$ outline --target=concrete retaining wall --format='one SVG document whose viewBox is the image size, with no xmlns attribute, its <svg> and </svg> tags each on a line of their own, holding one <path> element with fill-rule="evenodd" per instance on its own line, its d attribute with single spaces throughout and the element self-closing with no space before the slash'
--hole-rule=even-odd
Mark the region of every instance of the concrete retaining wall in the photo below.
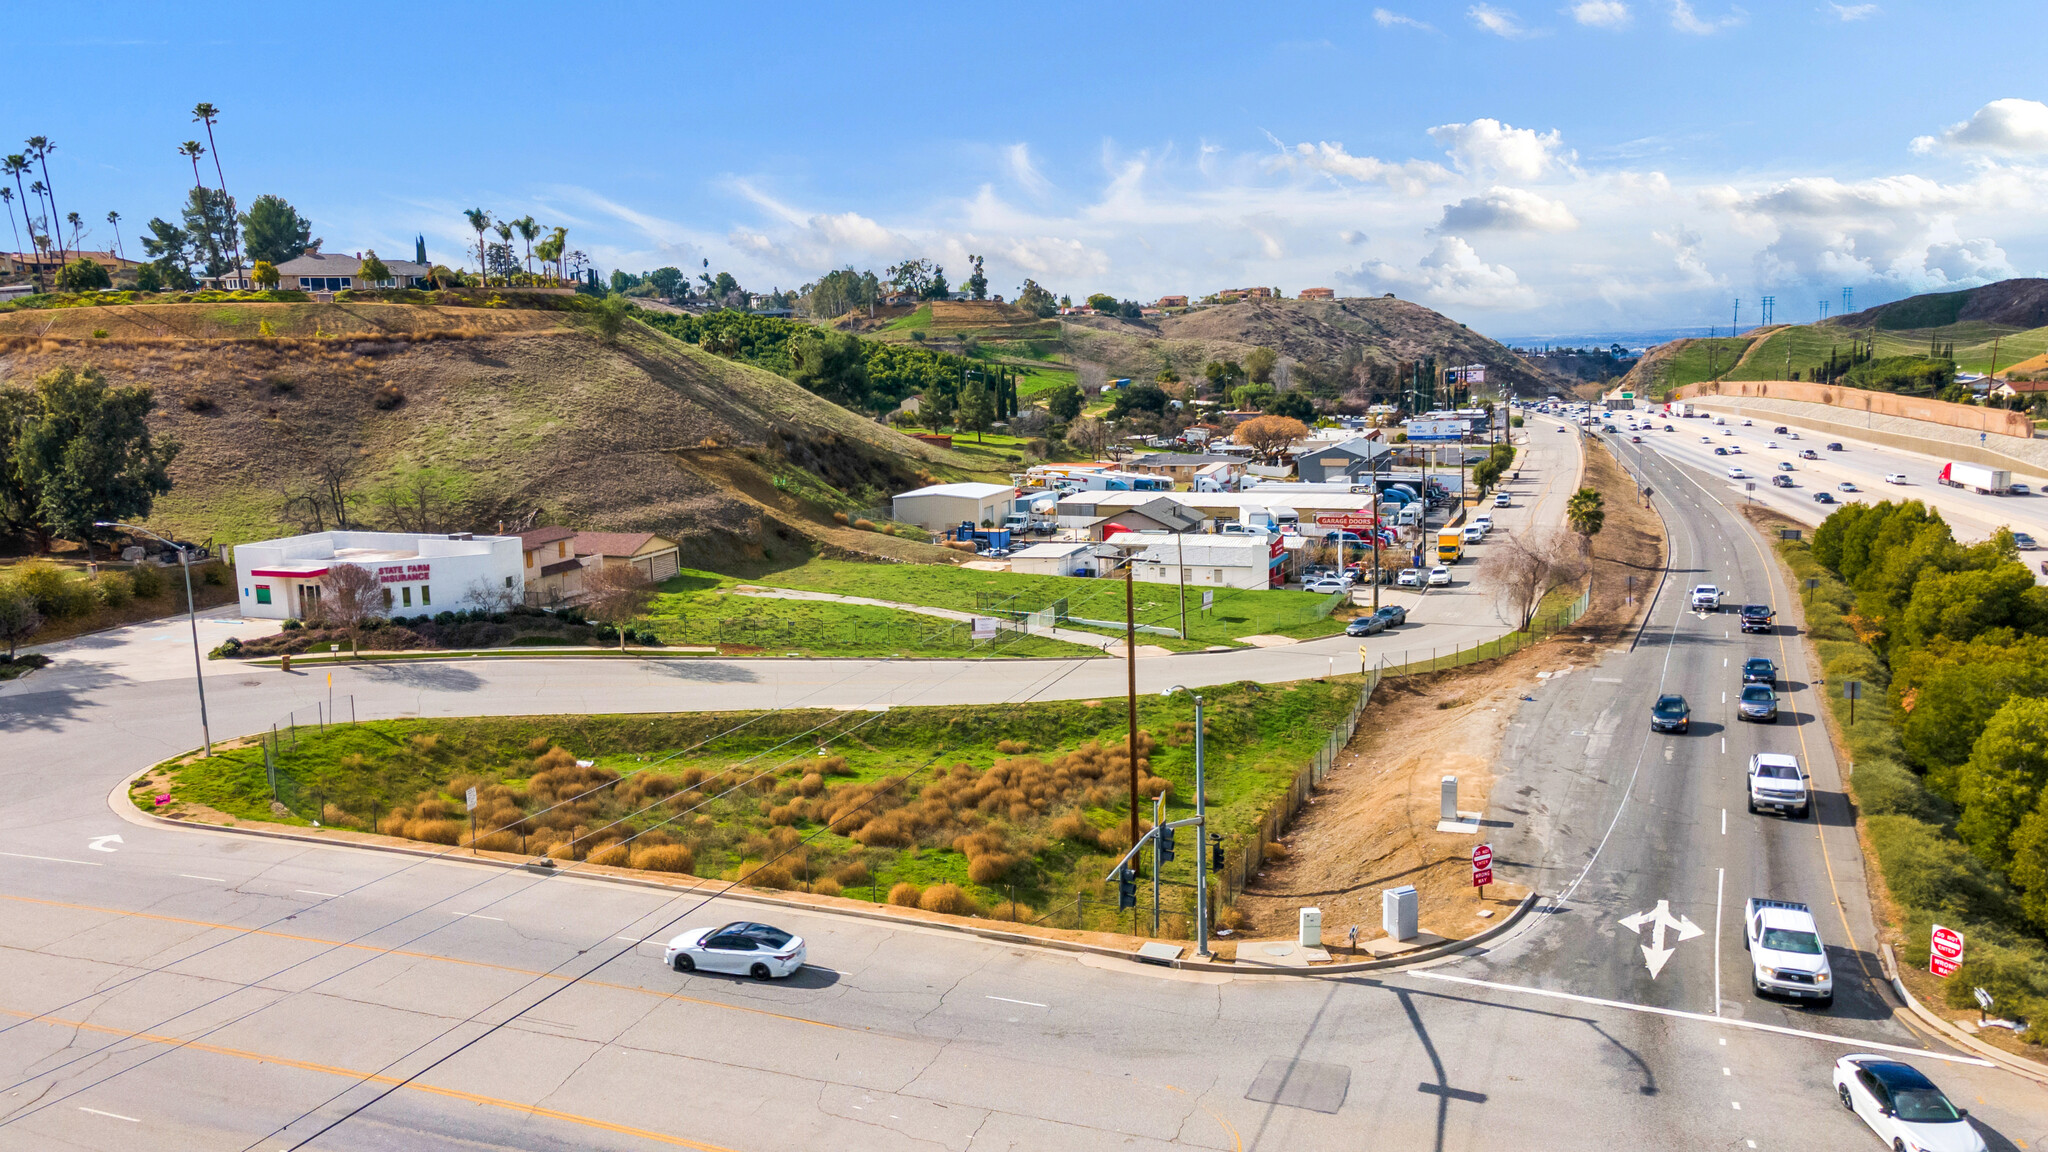
<svg viewBox="0 0 2048 1152">
<path fill-rule="evenodd" d="M 1883 416 L 1890 416 L 2027 440 L 2033 439 L 2033 426 L 2024 413 L 1839 386 L 1791 381 L 1723 381 L 1705 381 L 1676 389 L 1673 399 L 1694 401 L 1719 397 L 1770 398 L 1824 405 Z"/>
</svg>

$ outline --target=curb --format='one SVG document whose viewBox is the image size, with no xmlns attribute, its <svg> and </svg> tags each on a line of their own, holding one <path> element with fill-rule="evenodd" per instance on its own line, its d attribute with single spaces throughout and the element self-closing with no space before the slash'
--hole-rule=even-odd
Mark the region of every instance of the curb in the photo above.
<svg viewBox="0 0 2048 1152">
<path fill-rule="evenodd" d="M 886 923 L 900 927 L 921 927 L 971 936 L 1001 944 L 1127 960 L 1140 965 L 1158 965 L 1133 951 L 941 920 L 928 920 L 895 911 L 823 904 L 771 895 L 735 884 L 721 890 L 563 867 L 543 870 L 530 869 L 526 861 L 380 843 L 333 839 L 316 835 L 172 819 L 139 810 L 128 798 L 134 782 L 165 762 L 160 760 L 121 779 L 107 796 L 109 805 L 122 820 L 141 826 L 246 836 L 332 848 L 357 849 L 461 865 L 482 866 L 560 878 L 568 877 L 676 894 L 691 894 Z M 1476 935 L 1429 948 L 1410 955 L 1383 960 L 1297 970 L 1250 968 L 1218 962 L 1175 960 L 1170 967 L 1239 975 L 1315 976 L 1394 968 L 1441 957 L 1495 938 L 1519 921 L 1538 898 L 1533 892 L 1502 922 Z"/>
<path fill-rule="evenodd" d="M 496 653 L 485 651 L 429 654 L 418 656 L 317 657 L 293 656 L 294 671 L 301 667 L 368 666 L 486 660 L 609 660 L 629 659 L 652 660 L 739 660 L 915 662 L 953 662 L 974 661 L 988 658 L 969 656 L 910 657 L 890 655 L 868 656 L 836 655 L 812 656 L 725 655 L 702 653 L 631 652 L 624 654 L 527 651 Z M 280 667 L 276 655 L 245 658 L 221 658 L 229 666 L 275 670 Z M 1007 662 L 1060 662 L 1106 658 L 1098 653 L 1089 655 L 1002 658 Z"/>
<path fill-rule="evenodd" d="M 1910 992 L 1899 975 L 1892 947 L 1888 942 L 1880 945 L 1880 960 L 1892 989 L 1909 1011 L 1923 1023 L 1934 1029 L 1945 1039 L 1986 1058 L 2005 1070 L 2048 1086 L 2048 1065 L 2016 1056 L 1996 1047 L 1983 1043 L 1950 1022 L 1925 1008 Z"/>
</svg>

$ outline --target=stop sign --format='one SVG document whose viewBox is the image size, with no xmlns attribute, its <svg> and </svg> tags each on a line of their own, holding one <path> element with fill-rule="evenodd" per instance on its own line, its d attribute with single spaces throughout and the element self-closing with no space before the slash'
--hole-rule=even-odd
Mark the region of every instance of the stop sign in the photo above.
<svg viewBox="0 0 2048 1152">
<path fill-rule="evenodd" d="M 1473 878 L 1472 882 L 1474 886 L 1483 886 L 1493 882 L 1491 865 L 1493 852 L 1489 845 L 1478 845 L 1473 849 L 1472 860 Z"/>
<path fill-rule="evenodd" d="M 1964 953 L 1964 939 L 1961 933 L 1937 924 L 1933 926 L 1931 939 L 1930 970 L 1934 975 L 1945 978 L 1951 976 L 1959 969 Z"/>
</svg>

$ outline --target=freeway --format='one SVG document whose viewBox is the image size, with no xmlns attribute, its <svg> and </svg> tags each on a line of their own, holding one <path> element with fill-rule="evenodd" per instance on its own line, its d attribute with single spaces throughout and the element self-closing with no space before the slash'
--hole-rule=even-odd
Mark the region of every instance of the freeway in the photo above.
<svg viewBox="0 0 2048 1152">
<path fill-rule="evenodd" d="M 1872 940 L 1860 863 L 1795 636 L 1741 638 L 1730 617 L 1693 616 L 1667 588 L 1636 646 L 1537 685 L 1513 721 L 1491 810 L 1497 868 L 1562 899 L 1484 952 L 1402 972 L 1310 981 L 1171 971 L 968 938 L 920 926 L 724 902 L 702 907 L 650 890 L 222 833 L 135 825 L 109 810 L 109 795 L 130 772 L 191 742 L 188 684 L 122 677 L 0 697 L 0 903 L 10 929 L 0 959 L 0 1148 L 286 1148 L 366 1105 L 310 1147 L 386 1149 L 559 1148 L 1358 1148 L 1520 1149 L 1861 1147 L 1868 1138 L 1827 1093 L 1827 1063 L 1858 1046 L 1927 1047 L 1892 1017 L 1863 974 Z M 336 681 L 370 715 L 911 703 L 1115 692 L 1120 669 L 1102 662 L 534 662 L 351 669 Z M 1819 912 L 1844 988 L 1831 1012 L 1804 1011 L 1751 997 L 1727 908 L 1751 893 L 1807 900 Z M 1673 584 L 1705 578 L 1776 603 L 1793 626 L 1797 607 L 1721 495 L 1650 453 L 1628 461 L 1652 482 L 1672 533 Z M 770 918 L 807 937 L 813 966 L 789 982 L 765 984 L 667 972 L 647 938 L 739 916 Z M 2048 1091 L 1934 1048 L 1914 1060 L 1967 1105 L 1996 1148 L 2048 1141 Z M 1801 823 L 1741 812 L 1739 763 L 1757 747 L 1797 752 L 1825 794 L 1817 820 Z M 215 732 L 251 730 L 323 692 L 316 677 L 216 676 Z M 1777 728 L 1737 728 L 1722 702 L 1736 657 L 1777 646 L 1789 677 L 1788 720 Z M 1640 936 L 1621 922 L 1660 903 L 1703 931 L 1669 934 L 1670 957 L 1651 974 Z M 1667 684 L 1693 699 L 1697 726 L 1684 738 L 1646 735 L 1647 699 Z M 1208 657 L 1141 661 L 1147 691 Z"/>
</svg>

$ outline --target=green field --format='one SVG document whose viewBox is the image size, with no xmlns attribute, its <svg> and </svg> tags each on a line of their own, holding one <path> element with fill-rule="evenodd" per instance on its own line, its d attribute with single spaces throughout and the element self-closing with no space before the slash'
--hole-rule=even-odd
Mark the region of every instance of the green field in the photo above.
<svg viewBox="0 0 2048 1152">
<path fill-rule="evenodd" d="M 1113 621 L 1124 619 L 1124 584 L 1119 580 L 991 572 L 938 565 L 874 564 L 821 559 L 763 576 L 757 583 L 968 611 L 1036 611 L 1066 598 L 1070 615 Z M 1218 589 L 1211 612 L 1200 612 L 1201 589 L 1188 591 L 1188 640 L 1152 635 L 1140 641 L 1177 649 L 1197 649 L 1215 645 L 1241 646 L 1240 637 L 1268 634 L 1306 639 L 1340 632 L 1345 623 L 1326 614 L 1327 595 L 1291 591 Z M 1179 586 L 1139 582 L 1134 586 L 1138 623 L 1177 628 L 1180 624 Z"/>
<path fill-rule="evenodd" d="M 2027 329 L 1970 321 L 1929 328 L 1880 330 L 1874 333 L 1877 358 L 1928 354 L 1930 343 L 1953 344 L 1955 358 L 1961 371 L 1987 373 L 1992 370 L 1994 350 L 2000 369 L 2048 351 L 2048 327 Z M 1774 380 L 1787 378 L 1787 368 L 1808 378 L 1813 368 L 1825 364 L 1832 349 L 1845 357 L 1854 343 L 1872 336 L 1871 330 L 1831 326 L 1800 325 L 1768 334 L 1745 365 L 1725 375 L 1726 380 Z"/>
<path fill-rule="evenodd" d="M 1100 879 L 1128 837 L 1129 779 L 1122 700 L 851 710 L 395 720 L 284 732 L 275 749 L 276 797 L 291 813 L 277 817 L 260 746 L 226 748 L 136 784 L 135 799 L 146 810 L 168 792 L 169 811 L 200 804 L 233 818 L 364 829 L 450 846 L 469 842 L 463 792 L 476 786 L 481 848 L 736 879 L 761 887 L 799 888 L 883 900 L 894 884 L 955 884 L 981 909 L 1012 899 L 1069 927 L 1075 895 L 1102 907 Z M 1355 677 L 1284 685 L 1224 685 L 1205 689 L 1207 741 L 1205 768 L 1211 826 L 1233 847 L 1243 841 L 1353 706 L 1361 687 Z M 1164 791 L 1169 820 L 1192 812 L 1193 725 L 1187 701 L 1146 695 L 1138 700 L 1145 818 L 1152 793 Z M 1178 860 L 1166 866 L 1171 908 L 1182 904 L 1195 855 L 1186 832 Z M 1098 912 L 1090 927 L 1115 927 L 1114 913 Z"/>
<path fill-rule="evenodd" d="M 1667 361 L 1658 377 L 1658 384 L 1676 387 L 1716 378 L 1729 378 L 1731 368 L 1754 341 L 1750 336 L 1737 337 L 1699 338 L 1690 340 Z"/>
</svg>

